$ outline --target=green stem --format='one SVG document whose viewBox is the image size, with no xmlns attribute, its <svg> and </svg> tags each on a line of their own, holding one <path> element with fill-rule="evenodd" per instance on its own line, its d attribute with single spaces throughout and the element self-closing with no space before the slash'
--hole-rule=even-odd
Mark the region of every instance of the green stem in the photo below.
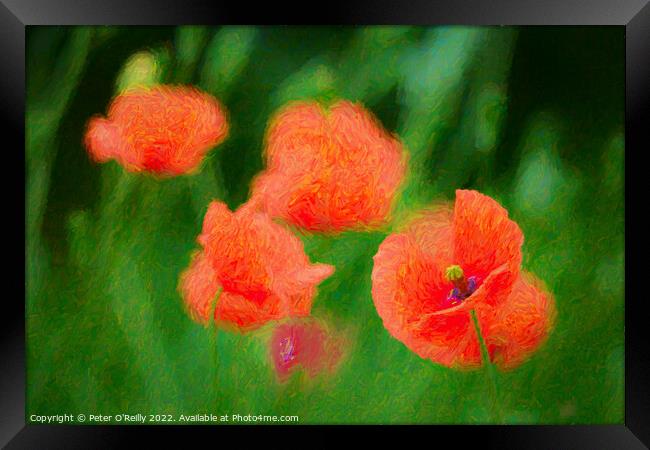
<svg viewBox="0 0 650 450">
<path fill-rule="evenodd" d="M 497 376 L 494 364 L 491 362 L 488 350 L 483 337 L 475 310 L 471 310 L 471 316 L 478 338 L 481 351 L 482 361 L 486 368 L 491 383 L 493 400 L 493 407 L 494 415 L 497 420 L 497 423 L 503 423 L 502 416 L 498 401 Z"/>
<path fill-rule="evenodd" d="M 220 287 L 211 302 L 209 319 L 209 328 L 215 331 L 215 335 L 217 331 L 218 333 L 218 328 L 216 324 L 215 315 L 217 304 L 220 296 L 223 291 L 223 287 Z"/>
</svg>

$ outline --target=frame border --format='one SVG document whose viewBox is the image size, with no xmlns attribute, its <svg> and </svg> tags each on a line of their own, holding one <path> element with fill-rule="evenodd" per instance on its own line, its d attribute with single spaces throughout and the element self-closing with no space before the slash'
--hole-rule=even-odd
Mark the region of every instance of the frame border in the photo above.
<svg viewBox="0 0 650 450">
<path fill-rule="evenodd" d="M 614 2 L 606 0 L 568 0 L 560 1 L 512 0 L 486 1 L 472 0 L 440 1 L 414 0 L 406 6 L 395 1 L 382 0 L 331 4 L 317 16 L 327 24 L 496 25 L 624 25 L 626 29 L 626 153 L 633 156 L 648 148 L 647 133 L 641 132 L 650 122 L 650 5 L 647 0 L 629 0 Z M 0 83 L 0 109 L 5 135 L 25 144 L 25 31 L 27 25 L 160 25 L 246 23 L 302 24 L 314 19 L 307 10 L 284 10 L 274 3 L 267 12 L 262 5 L 251 14 L 251 7 L 244 4 L 242 8 L 205 1 L 143 0 L 120 0 L 109 2 L 86 2 L 82 0 L 0 0 L 0 56 L 4 70 Z M 626 236 L 625 259 L 626 266 L 625 389 L 625 425 L 589 426 L 417 426 L 365 427 L 380 435 L 400 428 L 438 438 L 444 436 L 454 441 L 471 439 L 480 444 L 500 448 L 646 448 L 650 443 L 650 350 L 641 286 L 638 280 L 643 280 L 643 253 L 638 244 L 645 234 L 636 230 L 631 211 L 626 208 Z M 0 375 L 0 444 L 9 448 L 34 448 L 47 444 L 47 448 L 95 448 L 114 447 L 118 442 L 131 441 L 136 433 L 145 433 L 147 437 L 166 440 L 190 429 L 193 437 L 215 431 L 214 427 L 189 426 L 177 427 L 146 426 L 142 427 L 110 426 L 25 425 L 25 313 L 23 304 L 8 296 L 5 300 L 0 345 L 5 363 Z M 639 196 L 638 178 L 632 172 L 642 170 L 642 164 L 635 165 L 625 164 L 625 192 L 633 200 Z M 331 439 L 331 426 L 302 426 L 323 437 Z M 284 427 L 256 426 L 256 430 L 276 434 Z M 7 284 L 12 284 L 25 295 L 25 285 L 19 286 L 19 277 L 12 277 Z M 17 234 L 25 237 L 25 232 L 17 218 L 15 225 Z M 219 435 L 232 430 L 237 426 L 218 426 Z M 287 11 L 293 14 L 305 12 L 302 22 L 288 15 Z M 25 213 L 25 202 L 20 203 L 15 196 L 16 207 Z M 15 187 L 7 185 L 4 192 L 12 192 Z M 17 182 L 25 189 L 25 178 Z"/>
</svg>

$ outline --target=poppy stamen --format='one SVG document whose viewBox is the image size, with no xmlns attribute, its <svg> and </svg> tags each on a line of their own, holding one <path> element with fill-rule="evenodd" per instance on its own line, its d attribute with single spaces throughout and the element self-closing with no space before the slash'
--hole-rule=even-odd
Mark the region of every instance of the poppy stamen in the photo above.
<svg viewBox="0 0 650 450">
<path fill-rule="evenodd" d="M 286 337 L 281 342 L 281 348 L 280 355 L 282 358 L 284 363 L 287 363 L 295 358 L 294 351 L 294 346 L 291 338 Z"/>
<path fill-rule="evenodd" d="M 450 292 L 447 298 L 453 306 L 458 304 L 470 296 L 476 289 L 476 277 L 473 276 L 466 279 L 462 268 L 457 265 L 452 265 L 447 268 L 445 272 L 445 278 L 452 283 L 453 283 L 454 287 Z"/>
</svg>

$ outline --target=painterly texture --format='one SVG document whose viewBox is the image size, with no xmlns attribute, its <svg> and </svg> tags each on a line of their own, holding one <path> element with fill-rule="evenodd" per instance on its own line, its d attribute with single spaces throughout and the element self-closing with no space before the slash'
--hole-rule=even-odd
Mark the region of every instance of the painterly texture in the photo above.
<svg viewBox="0 0 650 450">
<path fill-rule="evenodd" d="M 298 102 L 286 107 L 273 118 L 267 134 L 265 152 L 267 168 L 255 181 L 252 196 L 271 216 L 284 218 L 287 222 L 310 231 L 331 232 L 378 227 L 389 221 L 396 193 L 405 175 L 407 157 L 397 137 L 391 136 L 364 106 L 344 101 L 338 101 L 327 109 L 315 102 Z"/>
<path fill-rule="evenodd" d="M 159 175 L 173 176 L 195 171 L 208 151 L 226 138 L 228 131 L 228 126 L 224 108 L 215 98 L 192 87 L 178 86 L 156 86 L 154 87 L 134 87 L 119 94 L 111 104 L 106 118 L 96 117 L 90 120 L 85 138 L 85 143 L 91 157 L 98 162 L 105 162 L 113 158 L 128 170 L 135 172 L 148 172 Z"/>
<path fill-rule="evenodd" d="M 309 315 L 316 291 L 314 287 L 334 272 L 334 267 L 324 264 L 310 264 L 299 239 L 281 226 L 272 222 L 267 214 L 255 211 L 246 204 L 233 213 L 222 202 L 214 201 L 209 205 L 198 241 L 204 249 L 195 255 L 189 268 L 182 276 L 181 291 L 190 313 L 198 321 L 205 322 L 212 320 L 210 308 L 215 299 L 214 319 L 218 324 L 231 325 L 244 331 L 256 328 L 270 321 L 288 317 L 299 317 Z"/>
<path fill-rule="evenodd" d="M 420 356 L 446 366 L 461 368 L 481 366 L 481 352 L 478 331 L 482 335 L 490 358 L 503 368 L 511 368 L 519 364 L 545 340 L 555 318 L 554 299 L 539 282 L 529 274 L 520 274 L 522 233 L 518 225 L 508 218 L 508 212 L 491 198 L 475 191 L 457 190 L 453 209 L 444 204 L 422 213 L 402 232 L 389 235 L 381 245 L 374 259 L 372 295 L 376 308 L 389 332 Z M 476 313 L 480 330 L 473 325 L 471 310 Z"/>
<path fill-rule="evenodd" d="M 286 381 L 293 372 L 301 370 L 311 377 L 315 377 L 322 372 L 334 372 L 343 355 L 345 343 L 344 339 L 326 326 L 313 319 L 303 320 L 279 324 L 274 330 L 269 343 L 269 353 L 280 381 Z"/>
<path fill-rule="evenodd" d="M 300 424 L 622 424 L 624 419 L 624 71 L 625 30 L 619 27 L 237 27 L 31 27 L 26 28 L 26 330 L 26 421 L 33 414 L 220 414 L 296 414 Z M 339 100 L 361 105 L 404 147 L 408 168 L 396 195 L 390 221 L 383 228 L 304 233 L 281 216 L 269 219 L 300 240 L 309 263 L 331 265 L 336 271 L 314 287 L 310 316 L 329 332 L 345 332 L 344 355 L 331 371 L 326 368 L 313 377 L 297 363 L 280 382 L 269 344 L 277 326 L 299 319 L 283 318 L 242 333 L 211 320 L 218 301 L 196 304 L 197 318 L 208 317 L 205 327 L 194 320 L 179 288 L 180 277 L 205 249 L 197 240 L 211 201 L 226 204 L 232 221 L 251 198 L 252 181 L 266 169 L 265 140 L 275 113 L 295 101 L 320 104 L 325 111 Z M 501 327 L 488 332 L 516 345 L 492 350 L 492 363 L 462 371 L 422 358 L 387 330 L 372 300 L 373 257 L 390 234 L 402 233 L 413 213 L 446 203 L 451 214 L 457 189 L 478 191 L 498 201 L 524 235 L 519 273 L 523 283 L 513 283 L 511 293 L 519 292 L 518 304 L 499 310 Z M 193 86 L 219 100 L 228 112 L 228 137 L 204 158 L 199 169 L 185 176 L 161 177 L 126 170 L 117 160 L 96 164 L 83 144 L 89 118 L 107 112 L 116 96 L 140 84 Z M 517 312 L 525 305 L 534 319 L 540 292 L 551 293 L 557 310 L 555 322 L 544 343 L 536 347 Z M 465 302 L 482 288 L 467 268 L 455 261 L 445 268 L 460 286 L 450 301 Z M 512 370 L 498 370 L 500 357 L 514 362 Z M 522 347 L 535 349 L 518 361 L 514 352 Z M 210 279 L 212 272 L 200 270 L 198 284 Z M 456 265 L 462 269 L 467 283 L 462 285 Z M 544 287 L 526 277 L 531 273 Z"/>
</svg>

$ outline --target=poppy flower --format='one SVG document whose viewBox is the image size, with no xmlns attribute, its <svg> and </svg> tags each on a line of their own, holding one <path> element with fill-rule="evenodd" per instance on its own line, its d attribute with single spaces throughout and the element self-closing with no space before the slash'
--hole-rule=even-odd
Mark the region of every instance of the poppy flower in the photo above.
<svg viewBox="0 0 650 450">
<path fill-rule="evenodd" d="M 265 153 L 267 168 L 253 183 L 252 195 L 270 215 L 309 231 L 330 232 L 377 227 L 388 221 L 394 198 L 404 176 L 406 165 L 406 155 L 399 140 L 385 131 L 379 122 L 361 105 L 339 100 L 327 110 L 315 102 L 295 102 L 280 111 L 271 122 L 266 138 Z"/>
<path fill-rule="evenodd" d="M 189 312 L 194 319 L 208 324 L 215 297 L 214 320 L 220 325 L 246 331 L 256 328 L 272 320 L 309 315 L 316 290 L 315 286 L 334 272 L 331 265 L 310 263 L 300 240 L 284 227 L 271 221 L 267 214 L 254 210 L 247 204 L 232 213 L 224 203 L 213 201 L 209 206 L 198 241 L 204 249 L 194 255 L 189 268 L 181 277 L 180 289 Z"/>
<path fill-rule="evenodd" d="M 342 350 L 343 340 L 327 329 L 325 325 L 318 322 L 314 319 L 304 319 L 302 320 L 295 320 L 278 325 L 274 330 L 269 343 L 270 356 L 277 374 L 280 381 L 285 381 L 295 370 L 303 369 L 311 378 L 324 371 L 332 372 L 342 357 Z"/>
<path fill-rule="evenodd" d="M 507 211 L 491 198 L 475 191 L 457 189 L 454 207 L 443 205 L 421 213 L 400 232 L 386 238 L 375 255 L 372 276 L 372 295 L 377 311 L 388 331 L 421 357 L 449 367 L 468 368 L 481 366 L 481 346 L 471 314 L 473 309 L 491 361 L 506 370 L 521 363 L 542 344 L 553 324 L 555 313 L 554 298 L 534 276 L 520 271 L 523 235 L 518 225 L 508 217 Z"/>
<path fill-rule="evenodd" d="M 140 87 L 130 89 L 117 96 L 110 106 L 107 117 L 94 117 L 89 121 L 85 138 L 85 144 L 92 159 L 98 162 L 105 162 L 113 158 L 129 171 L 136 172 L 144 171 L 163 176 L 172 176 L 193 172 L 211 148 L 222 142 L 228 134 L 228 127 L 224 108 L 215 98 L 192 87 L 176 86 L 157 86 L 152 88 Z"/>
</svg>

